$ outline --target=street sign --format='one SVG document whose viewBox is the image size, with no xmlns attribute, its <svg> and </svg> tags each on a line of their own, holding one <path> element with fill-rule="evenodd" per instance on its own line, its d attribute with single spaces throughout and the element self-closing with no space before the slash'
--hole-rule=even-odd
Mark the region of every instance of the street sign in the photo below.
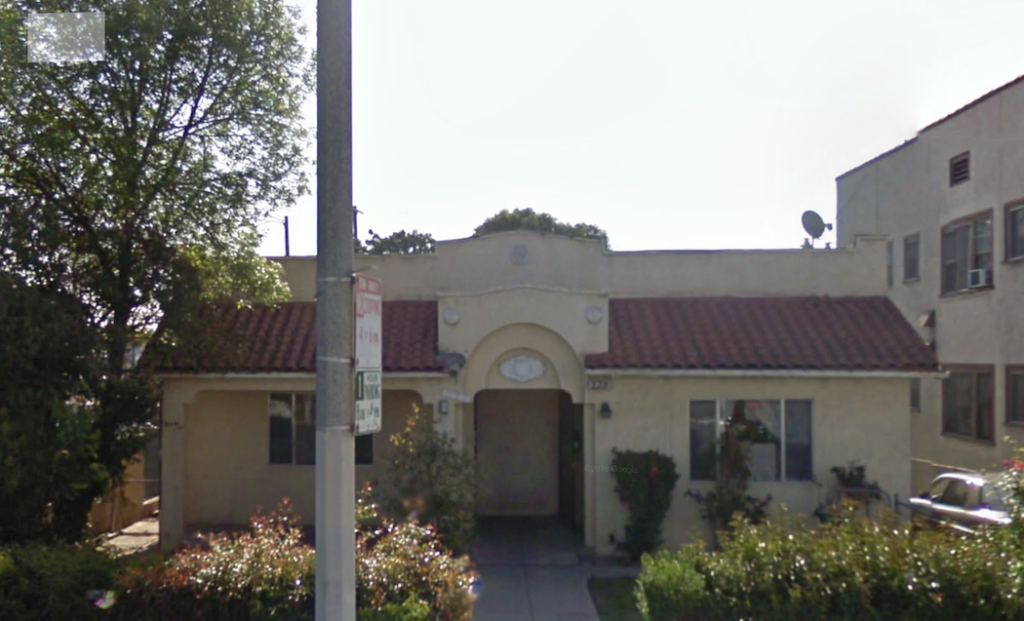
<svg viewBox="0 0 1024 621">
<path fill-rule="evenodd" d="M 362 435 L 380 432 L 382 423 L 382 288 L 380 280 L 357 274 L 355 285 L 355 435 Z"/>
<path fill-rule="evenodd" d="M 370 434 L 380 431 L 382 423 L 382 394 L 381 373 L 376 371 L 358 371 L 356 375 L 355 394 L 355 435 L 361 435 Z"/>
<path fill-rule="evenodd" d="M 362 275 L 356 275 L 355 291 L 355 370 L 381 371 L 382 363 L 382 288 L 380 280 Z"/>
</svg>

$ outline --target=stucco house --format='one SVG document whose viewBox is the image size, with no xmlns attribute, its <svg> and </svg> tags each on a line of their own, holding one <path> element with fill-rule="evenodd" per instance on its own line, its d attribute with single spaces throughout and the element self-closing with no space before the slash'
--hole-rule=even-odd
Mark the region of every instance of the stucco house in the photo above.
<svg viewBox="0 0 1024 621">
<path fill-rule="evenodd" d="M 480 509 L 482 515 L 552 515 L 578 531 L 598 555 L 610 555 L 623 535 L 625 516 L 611 472 L 612 449 L 656 449 L 673 457 L 681 475 L 663 531 L 668 546 L 708 534 L 696 504 L 684 491 L 712 488 L 714 440 L 726 413 L 741 407 L 771 434 L 771 448 L 756 458 L 754 494 L 770 494 L 792 511 L 812 512 L 820 503 L 834 467 L 859 459 L 885 490 L 905 497 L 911 492 L 909 383 L 940 373 L 935 356 L 886 296 L 886 240 L 862 237 L 855 247 L 833 250 L 613 252 L 600 241 L 513 232 L 439 243 L 433 255 L 356 257 L 356 270 L 368 270 L 383 282 L 384 431 L 357 439 L 357 481 L 385 480 L 389 436 L 402 428 L 414 402 L 432 413 L 436 424 L 476 457 L 484 483 Z M 187 529 L 199 524 L 243 524 L 258 504 L 270 508 L 287 495 L 307 524 L 314 518 L 315 258 L 282 258 L 294 301 L 275 308 L 218 308 L 209 320 L 247 348 L 233 359 L 172 357 L 161 370 L 163 397 L 161 533 L 164 546 L 179 543 Z"/>
</svg>

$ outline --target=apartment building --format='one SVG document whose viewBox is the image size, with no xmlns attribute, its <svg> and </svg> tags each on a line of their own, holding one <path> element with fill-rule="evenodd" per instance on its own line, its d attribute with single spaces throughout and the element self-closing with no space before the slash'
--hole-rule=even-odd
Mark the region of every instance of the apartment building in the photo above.
<svg viewBox="0 0 1024 621">
<path fill-rule="evenodd" d="M 919 491 L 935 473 L 951 469 L 990 470 L 1011 452 L 1011 442 L 1024 442 L 1024 75 L 920 130 L 915 138 L 837 177 L 837 237 L 839 246 L 851 246 L 860 235 L 887 237 L 887 275 L 890 297 L 935 351 L 949 378 L 915 380 L 906 401 L 912 412 L 912 440 L 913 484 Z"/>
</svg>

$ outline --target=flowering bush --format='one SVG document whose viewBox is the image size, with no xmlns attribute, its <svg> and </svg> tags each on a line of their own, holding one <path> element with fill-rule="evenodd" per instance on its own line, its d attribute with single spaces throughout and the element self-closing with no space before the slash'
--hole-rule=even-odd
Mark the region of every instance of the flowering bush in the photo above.
<svg viewBox="0 0 1024 621">
<path fill-rule="evenodd" d="M 661 527 L 671 505 L 671 495 L 679 478 L 673 459 L 656 451 L 633 452 L 613 450 L 613 464 L 611 470 L 616 480 L 616 490 L 620 499 L 627 507 L 629 514 L 625 540 L 620 547 L 632 560 L 639 560 L 643 553 L 652 551 L 661 545 Z"/>
<path fill-rule="evenodd" d="M 415 619 L 416 603 L 407 601 L 412 596 L 426 604 L 431 612 L 431 621 L 467 621 L 471 619 L 475 600 L 471 585 L 478 578 L 468 557 L 457 557 L 443 546 L 432 526 L 423 526 L 411 521 L 396 523 L 382 516 L 372 500 L 372 490 L 367 486 L 358 502 L 357 517 L 360 527 L 356 541 L 357 567 L 357 609 L 409 613 L 411 620 Z M 382 616 L 373 618 L 388 619 L 393 617 Z"/>
<path fill-rule="evenodd" d="M 124 577 L 119 601 L 113 606 L 114 616 L 125 621 L 139 621 L 165 619 L 229 619 L 240 621 L 268 619 L 311 619 L 313 615 L 313 593 L 315 565 L 314 549 L 302 542 L 302 530 L 289 502 L 284 499 L 277 511 L 265 516 L 258 511 L 250 520 L 250 532 L 231 536 L 210 534 L 200 536 L 200 544 L 186 549 L 170 558 L 166 563 L 133 570 Z"/>
</svg>

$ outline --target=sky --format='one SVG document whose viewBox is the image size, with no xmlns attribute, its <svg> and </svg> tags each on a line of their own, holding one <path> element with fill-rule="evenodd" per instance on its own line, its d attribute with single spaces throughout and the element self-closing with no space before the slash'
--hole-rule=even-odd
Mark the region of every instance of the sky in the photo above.
<svg viewBox="0 0 1024 621">
<path fill-rule="evenodd" d="M 1024 0 L 716 0 L 709 2 L 666 0 L 353 0 L 353 189 L 361 239 L 369 229 L 383 236 L 400 229 L 427 232 L 439 240 L 468 237 L 477 225 L 500 210 L 530 207 L 570 223 L 587 222 L 607 230 L 613 250 L 678 249 L 797 248 L 806 236 L 799 221 L 804 210 L 815 210 L 830 224 L 836 219 L 835 177 L 914 136 L 917 130 L 1024 73 Z M 288 212 L 292 255 L 316 255 L 316 197 L 308 194 Z M 285 254 L 282 224 L 267 221 L 261 251 L 271 257 Z M 315 45 L 315 0 L 299 0 L 311 33 L 309 45 Z M 315 126 L 315 99 L 305 106 L 309 125 Z M 828 231 L 820 242 L 835 240 Z"/>
</svg>

